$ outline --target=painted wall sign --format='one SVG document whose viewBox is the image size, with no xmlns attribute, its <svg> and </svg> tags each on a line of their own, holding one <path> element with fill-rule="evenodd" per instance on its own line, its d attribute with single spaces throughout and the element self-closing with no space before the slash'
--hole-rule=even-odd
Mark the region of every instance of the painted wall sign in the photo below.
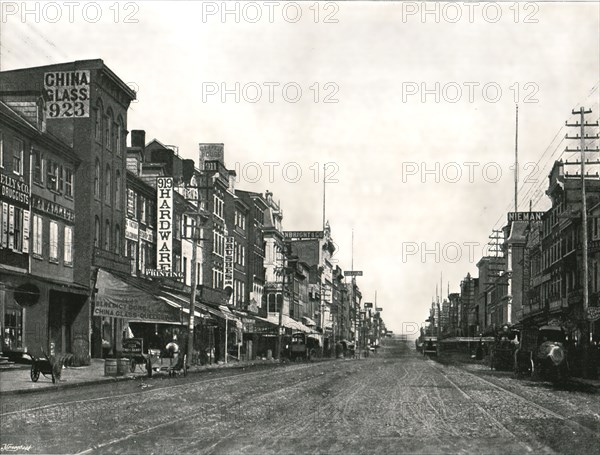
<svg viewBox="0 0 600 455">
<path fill-rule="evenodd" d="M 138 236 L 139 226 L 138 222 L 127 218 L 126 221 L 125 238 L 131 240 L 138 242 Z"/>
<path fill-rule="evenodd" d="M 74 211 L 59 204 L 44 198 L 34 195 L 32 197 L 32 208 L 34 209 L 64 220 L 69 222 L 73 222 L 75 217 L 75 213 Z"/>
<path fill-rule="evenodd" d="M 172 247 L 173 225 L 173 179 L 170 177 L 157 177 L 156 183 L 157 191 L 157 268 L 164 270 L 171 270 L 172 264 Z"/>
<path fill-rule="evenodd" d="M 44 88 L 47 94 L 46 113 L 47 118 L 84 118 L 89 117 L 90 85 L 90 70 L 80 70 L 78 71 L 68 71 L 48 72 L 44 74 Z"/>
<path fill-rule="evenodd" d="M 13 177 L 2 173 L 0 176 L 0 193 L 2 200 L 5 200 L 18 203 L 22 206 L 28 206 L 30 202 L 30 189 L 28 184 Z"/>
</svg>

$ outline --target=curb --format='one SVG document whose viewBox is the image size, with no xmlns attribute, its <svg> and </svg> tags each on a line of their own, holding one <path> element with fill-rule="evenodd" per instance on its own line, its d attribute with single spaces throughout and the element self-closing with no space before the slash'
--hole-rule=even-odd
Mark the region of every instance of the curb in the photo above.
<svg viewBox="0 0 600 455">
<path fill-rule="evenodd" d="M 103 376 L 99 378 L 85 381 L 68 383 L 58 383 L 51 386 L 32 389 L 20 389 L 0 392 L 0 397 L 4 398 L 9 396 L 60 391 L 66 389 L 70 389 L 108 383 L 114 383 L 146 378 L 152 380 L 152 378 L 148 378 L 147 374 L 137 374 L 130 376 L 129 375 L 112 377 Z M 288 365 L 288 362 L 266 362 L 250 363 L 239 365 L 212 367 L 200 369 L 188 370 L 188 375 L 198 374 L 215 371 L 243 369 L 248 367 L 261 366 L 271 367 Z M 319 362 L 321 362 L 335 359 L 320 359 Z"/>
</svg>

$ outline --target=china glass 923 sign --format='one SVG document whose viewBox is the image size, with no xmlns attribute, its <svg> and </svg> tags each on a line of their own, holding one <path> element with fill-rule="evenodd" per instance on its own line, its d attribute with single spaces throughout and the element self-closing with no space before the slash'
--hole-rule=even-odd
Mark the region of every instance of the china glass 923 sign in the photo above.
<svg viewBox="0 0 600 455">
<path fill-rule="evenodd" d="M 84 118 L 89 117 L 90 79 L 90 70 L 80 70 L 78 71 L 64 71 L 48 72 L 44 74 L 44 88 L 47 96 L 45 109 L 47 117 L 51 119 L 60 118 Z"/>
</svg>

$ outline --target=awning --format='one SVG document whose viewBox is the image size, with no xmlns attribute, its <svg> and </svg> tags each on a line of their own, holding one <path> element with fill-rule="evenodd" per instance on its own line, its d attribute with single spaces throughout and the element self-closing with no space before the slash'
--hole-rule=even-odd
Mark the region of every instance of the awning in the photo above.
<svg viewBox="0 0 600 455">
<path fill-rule="evenodd" d="M 291 329 L 297 331 L 308 333 L 314 332 L 314 330 L 295 320 L 286 315 L 283 315 L 282 323 L 283 327 Z M 265 321 L 278 326 L 279 324 L 279 315 L 270 315 L 266 318 L 256 317 L 257 319 Z"/>
<path fill-rule="evenodd" d="M 231 311 L 228 307 L 224 305 L 220 305 L 219 308 L 220 310 L 228 321 L 232 321 L 236 326 L 240 330 L 243 326 L 242 321 L 234 314 Z"/>
<path fill-rule="evenodd" d="M 113 274 L 99 268 L 96 283 L 97 292 L 95 298 L 93 315 L 111 317 L 141 322 L 178 324 L 183 322 L 179 309 L 159 298 L 140 282 L 135 281 L 140 279 L 118 277 Z"/>
<path fill-rule="evenodd" d="M 308 317 L 304 317 L 302 318 L 305 325 L 311 327 L 316 327 L 317 325 L 317 323 L 315 321 Z"/>
</svg>

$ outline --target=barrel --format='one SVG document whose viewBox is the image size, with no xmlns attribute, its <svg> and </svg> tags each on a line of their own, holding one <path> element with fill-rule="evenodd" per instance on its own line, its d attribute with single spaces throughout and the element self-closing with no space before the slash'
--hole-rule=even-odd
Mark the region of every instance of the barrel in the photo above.
<svg viewBox="0 0 600 455">
<path fill-rule="evenodd" d="M 130 370 L 130 360 L 127 358 L 120 358 L 119 360 L 118 358 L 117 371 L 117 375 L 122 375 L 127 374 Z"/>
<path fill-rule="evenodd" d="M 106 359 L 105 362 L 105 373 L 104 371 L 105 376 L 117 376 L 118 372 L 117 361 L 117 359 L 111 359 L 113 358 L 109 359 Z"/>
</svg>

